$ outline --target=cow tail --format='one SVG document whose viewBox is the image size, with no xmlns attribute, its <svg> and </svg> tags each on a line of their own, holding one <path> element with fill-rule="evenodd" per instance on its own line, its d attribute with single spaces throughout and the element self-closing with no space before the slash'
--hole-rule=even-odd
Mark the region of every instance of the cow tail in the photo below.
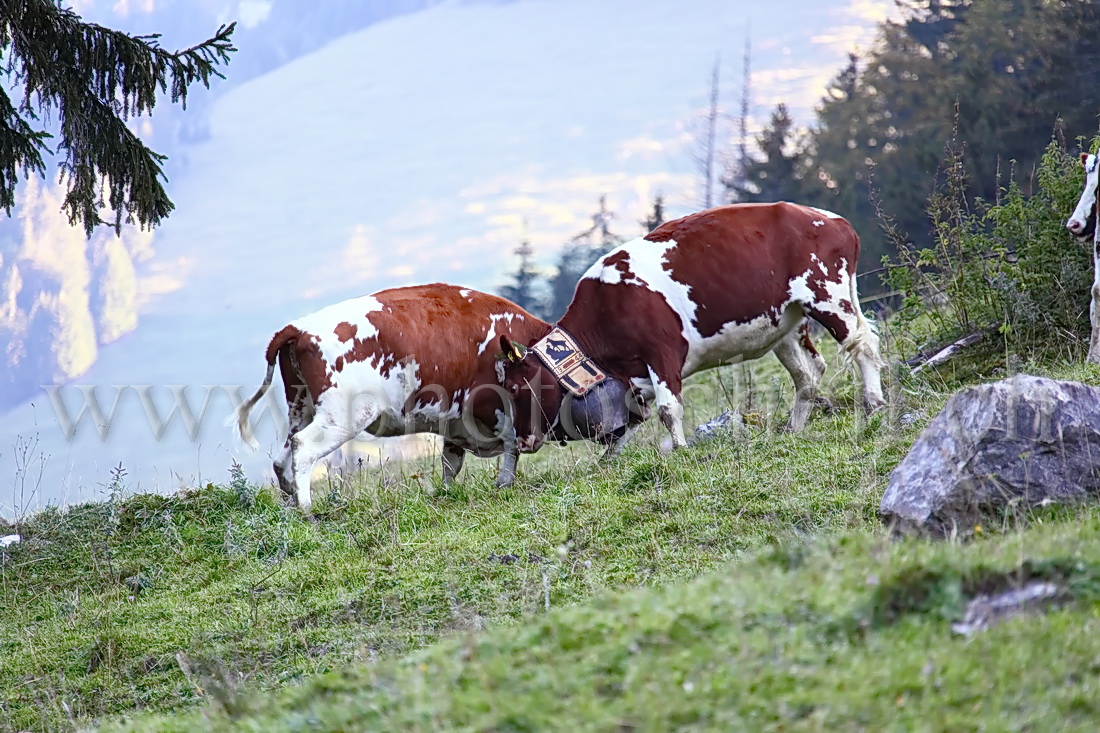
<svg viewBox="0 0 1100 733">
<path fill-rule="evenodd" d="M 274 335 L 266 351 L 267 369 L 263 383 L 258 389 L 248 400 L 241 404 L 230 418 L 230 422 L 235 422 L 237 433 L 250 451 L 256 451 L 259 447 L 249 421 L 251 410 L 268 391 L 272 383 L 277 359 L 282 347 L 296 338 L 300 333 L 298 329 L 292 326 L 288 326 Z"/>
<path fill-rule="evenodd" d="M 855 331 L 845 344 L 846 350 L 853 356 L 859 352 L 866 354 L 880 368 L 886 366 L 886 362 L 881 356 L 878 330 L 874 323 L 867 319 L 862 310 L 860 303 L 857 285 L 857 276 L 856 267 L 853 266 L 849 276 L 850 281 L 851 301 L 855 313 L 856 327 Z"/>
</svg>

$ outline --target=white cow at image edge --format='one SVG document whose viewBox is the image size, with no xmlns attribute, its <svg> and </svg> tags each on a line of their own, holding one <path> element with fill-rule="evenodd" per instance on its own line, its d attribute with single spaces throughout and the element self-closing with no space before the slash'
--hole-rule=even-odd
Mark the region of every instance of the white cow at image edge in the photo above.
<svg viewBox="0 0 1100 733">
<path fill-rule="evenodd" d="M 1081 159 L 1086 175 L 1084 189 L 1075 210 L 1064 226 L 1081 242 L 1091 242 L 1094 267 L 1094 276 L 1090 299 L 1090 324 L 1091 328 L 1090 343 L 1087 359 L 1090 363 L 1100 364 L 1100 238 L 1097 231 L 1098 199 L 1098 183 L 1100 183 L 1099 159 L 1096 154 L 1083 153 Z"/>
</svg>

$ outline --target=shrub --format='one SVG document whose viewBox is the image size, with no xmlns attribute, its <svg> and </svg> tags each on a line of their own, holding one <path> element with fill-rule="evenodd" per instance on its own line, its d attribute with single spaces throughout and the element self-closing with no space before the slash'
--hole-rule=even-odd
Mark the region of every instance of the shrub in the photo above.
<svg viewBox="0 0 1100 733">
<path fill-rule="evenodd" d="M 1026 194 L 1014 179 L 1003 190 L 999 201 L 992 204 L 979 200 L 970 205 L 963 163 L 963 148 L 954 137 L 947 143 L 942 182 L 930 198 L 928 211 L 935 233 L 933 248 L 917 249 L 885 225 L 899 252 L 894 260 L 885 259 L 888 285 L 904 296 L 895 322 L 934 341 L 946 341 L 978 331 L 1000 334 L 1007 350 L 1032 356 L 1087 344 L 1089 327 L 1088 309 L 1092 272 L 1092 250 L 1068 234 L 1063 225 L 1078 201 L 1084 183 L 1079 159 L 1069 153 L 1062 136 L 1056 131 L 1042 158 L 1037 172 L 1038 190 Z M 1100 145 L 1098 136 L 1091 147 Z"/>
</svg>

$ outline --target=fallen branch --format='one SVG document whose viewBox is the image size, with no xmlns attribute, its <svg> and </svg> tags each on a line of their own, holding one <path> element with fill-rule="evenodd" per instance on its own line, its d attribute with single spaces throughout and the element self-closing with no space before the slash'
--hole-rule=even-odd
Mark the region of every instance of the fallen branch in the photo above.
<svg viewBox="0 0 1100 733">
<path fill-rule="evenodd" d="M 915 374 L 928 367 L 938 366 L 953 357 L 957 352 L 982 340 L 985 335 L 981 332 L 976 332 L 963 337 L 929 357 L 924 357 L 923 353 L 905 362 L 905 363 L 913 368 L 911 373 Z"/>
</svg>

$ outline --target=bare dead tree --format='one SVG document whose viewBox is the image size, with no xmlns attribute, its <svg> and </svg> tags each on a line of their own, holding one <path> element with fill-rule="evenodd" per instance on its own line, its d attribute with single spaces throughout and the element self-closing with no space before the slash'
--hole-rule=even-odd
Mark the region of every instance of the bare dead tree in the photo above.
<svg viewBox="0 0 1100 733">
<path fill-rule="evenodd" d="M 700 121 L 703 131 L 696 144 L 696 149 L 693 156 L 696 167 L 702 177 L 702 208 L 710 208 L 714 204 L 713 195 L 717 149 L 718 122 L 720 115 L 719 103 L 720 89 L 720 55 L 717 55 L 712 71 L 708 109 Z"/>
<path fill-rule="evenodd" d="M 722 181 L 727 191 L 727 199 L 736 197 L 729 196 L 732 192 L 745 190 L 747 165 L 749 160 L 748 153 L 748 126 L 747 122 L 749 114 L 751 97 L 751 36 L 746 34 L 745 45 L 743 57 L 743 77 L 740 104 L 740 113 L 737 121 L 738 137 L 737 157 L 727 161 L 727 169 Z"/>
</svg>

